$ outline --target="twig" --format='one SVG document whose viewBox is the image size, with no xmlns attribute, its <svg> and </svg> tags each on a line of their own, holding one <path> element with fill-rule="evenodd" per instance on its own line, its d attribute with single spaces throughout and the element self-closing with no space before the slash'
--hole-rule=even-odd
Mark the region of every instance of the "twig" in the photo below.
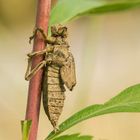
<svg viewBox="0 0 140 140">
<path fill-rule="evenodd" d="M 32 125 L 30 130 L 29 139 L 30 140 L 36 140 L 37 138 L 37 134 L 39 119 L 40 106 L 41 94 L 41 88 L 42 76 L 43 70 L 39 70 L 35 76 L 30 80 L 28 94 L 28 100 L 27 104 L 26 115 L 25 119 L 28 120 L 32 120 Z M 51 0 L 38 0 L 37 14 L 36 21 L 36 27 L 40 27 L 41 28 L 47 33 L 48 27 L 49 16 L 51 7 Z M 36 37 L 35 38 L 33 47 L 33 51 L 39 51 L 44 49 L 45 47 L 44 41 L 43 40 L 41 34 L 38 33 Z M 36 66 L 41 60 L 42 62 L 43 56 L 36 56 L 38 57 L 33 58 L 32 64 L 32 68 Z"/>
</svg>

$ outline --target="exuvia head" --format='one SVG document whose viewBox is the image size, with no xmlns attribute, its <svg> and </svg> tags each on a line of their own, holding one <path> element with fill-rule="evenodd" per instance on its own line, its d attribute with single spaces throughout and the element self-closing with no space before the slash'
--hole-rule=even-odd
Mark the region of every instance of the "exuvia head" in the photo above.
<svg viewBox="0 0 140 140">
<path fill-rule="evenodd" d="M 60 37 L 66 38 L 67 36 L 67 27 L 62 25 L 56 25 L 58 26 L 53 25 L 52 27 L 51 25 L 51 30 L 52 36 L 57 37 L 58 36 L 62 36 Z"/>
</svg>

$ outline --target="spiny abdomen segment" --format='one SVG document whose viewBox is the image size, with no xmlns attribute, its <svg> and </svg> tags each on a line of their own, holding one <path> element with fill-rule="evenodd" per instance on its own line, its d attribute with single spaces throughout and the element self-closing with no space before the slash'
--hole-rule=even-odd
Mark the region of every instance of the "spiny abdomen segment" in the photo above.
<svg viewBox="0 0 140 140">
<path fill-rule="evenodd" d="M 54 128 L 58 127 L 57 126 L 57 123 L 62 111 L 64 104 L 64 100 L 65 98 L 64 93 L 65 89 L 62 82 L 60 75 L 60 71 L 59 67 L 54 66 L 52 65 L 53 66 L 48 66 L 45 72 L 44 82 L 43 89 L 43 103 L 45 111 L 50 121 Z"/>
</svg>

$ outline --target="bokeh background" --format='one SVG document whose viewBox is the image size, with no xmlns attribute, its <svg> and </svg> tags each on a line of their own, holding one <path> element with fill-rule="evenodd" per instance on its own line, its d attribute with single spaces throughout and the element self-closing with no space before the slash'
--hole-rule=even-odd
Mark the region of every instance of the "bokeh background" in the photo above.
<svg viewBox="0 0 140 140">
<path fill-rule="evenodd" d="M 116 12 L 96 15 L 89 17 L 84 17 L 74 21 L 69 22 L 68 26 L 69 28 L 69 42 L 76 61 L 77 85 L 72 93 L 68 91 L 63 112 L 59 122 L 63 121 L 68 117 L 79 110 L 89 105 L 103 103 L 111 98 L 127 87 L 140 82 L 140 39 L 140 9 L 137 8 L 121 12 Z M 0 0 L 0 80 L 0 140 L 17 140 L 21 139 L 21 135 L 20 120 L 23 120 L 25 115 L 26 107 L 28 84 L 24 79 L 24 75 L 27 67 L 27 59 L 26 54 L 31 51 L 32 45 L 28 45 L 28 38 L 32 33 L 35 23 L 36 3 L 32 0 L 12 0 L 8 1 Z M 85 121 L 68 130 L 67 133 L 75 133 L 80 132 L 83 134 L 89 134 L 94 136 L 96 140 L 140 140 L 140 113 L 118 113 L 116 114 L 106 115 Z M 41 107 L 38 140 L 43 140 L 52 129 L 52 127 L 45 114 L 41 105 Z"/>
</svg>

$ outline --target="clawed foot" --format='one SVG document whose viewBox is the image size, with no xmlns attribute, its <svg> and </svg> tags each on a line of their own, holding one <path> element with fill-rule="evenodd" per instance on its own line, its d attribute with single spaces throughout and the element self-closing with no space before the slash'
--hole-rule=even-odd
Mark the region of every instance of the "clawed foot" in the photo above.
<svg viewBox="0 0 140 140">
<path fill-rule="evenodd" d="M 33 34 L 30 38 L 29 36 L 29 42 L 31 45 L 31 42 L 35 37 L 38 31 L 40 32 L 44 39 L 45 40 L 47 40 L 46 34 L 45 34 L 44 30 L 38 27 L 36 27 L 33 32 Z"/>
</svg>

